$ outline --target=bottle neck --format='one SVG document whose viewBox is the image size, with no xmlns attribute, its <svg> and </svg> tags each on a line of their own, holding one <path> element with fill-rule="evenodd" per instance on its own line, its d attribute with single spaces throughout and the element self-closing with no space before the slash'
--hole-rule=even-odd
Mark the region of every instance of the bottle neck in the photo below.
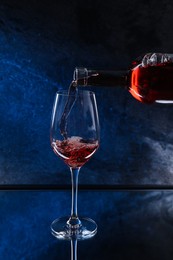
<svg viewBox="0 0 173 260">
<path fill-rule="evenodd" d="M 129 72 L 127 71 L 111 71 L 97 70 L 93 70 L 85 68 L 76 68 L 74 72 L 74 76 L 73 79 L 77 86 L 81 85 L 82 86 L 106 86 L 115 87 L 117 86 L 122 87 L 126 87 L 128 84 L 128 76 Z"/>
</svg>

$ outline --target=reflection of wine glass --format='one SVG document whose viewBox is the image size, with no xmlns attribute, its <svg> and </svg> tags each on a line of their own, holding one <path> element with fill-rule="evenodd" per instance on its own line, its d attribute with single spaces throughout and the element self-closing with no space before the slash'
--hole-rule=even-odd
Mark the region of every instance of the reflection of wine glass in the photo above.
<svg viewBox="0 0 173 260">
<path fill-rule="evenodd" d="M 77 239 L 73 238 L 75 239 L 71 239 L 71 260 L 77 260 Z"/>
<path fill-rule="evenodd" d="M 52 234 L 58 238 L 65 239 L 77 238 L 78 239 L 83 239 L 92 237 L 97 232 L 97 225 L 91 218 L 81 218 L 79 219 L 77 211 L 78 176 L 81 167 L 87 162 L 97 149 L 99 145 L 99 122 L 96 101 L 95 96 L 93 92 L 80 90 L 71 96 L 66 92 L 58 92 L 57 91 L 53 108 L 51 130 L 51 145 L 55 154 L 59 156 L 69 167 L 71 172 L 72 186 L 72 200 L 71 217 L 64 217 L 54 220 L 51 226 Z M 63 109 L 67 108 L 67 98 L 68 102 L 72 104 L 67 111 Z M 61 124 L 65 117 L 65 123 Z M 64 117 L 64 112 L 67 114 Z M 71 103 L 70 99 L 74 101 Z"/>
</svg>

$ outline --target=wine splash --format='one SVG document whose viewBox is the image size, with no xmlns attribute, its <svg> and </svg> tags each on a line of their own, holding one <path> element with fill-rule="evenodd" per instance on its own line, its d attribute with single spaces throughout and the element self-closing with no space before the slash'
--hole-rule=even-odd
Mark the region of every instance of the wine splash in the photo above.
<svg viewBox="0 0 173 260">
<path fill-rule="evenodd" d="M 67 100 L 62 116 L 60 122 L 60 126 L 59 124 L 61 135 L 65 138 L 63 139 L 67 139 L 67 119 L 74 104 L 76 100 L 76 98 L 78 91 L 77 86 L 75 81 L 72 81 L 72 82 L 69 87 L 68 93 Z"/>
<path fill-rule="evenodd" d="M 56 141 L 52 143 L 53 151 L 62 159 L 63 159 L 66 164 L 71 167 L 76 168 L 83 166 L 90 158 L 95 152 L 98 148 L 99 146 L 98 141 L 89 141 L 77 136 L 72 136 L 74 137 L 67 138 L 67 139 L 62 141 L 56 140 Z"/>
</svg>

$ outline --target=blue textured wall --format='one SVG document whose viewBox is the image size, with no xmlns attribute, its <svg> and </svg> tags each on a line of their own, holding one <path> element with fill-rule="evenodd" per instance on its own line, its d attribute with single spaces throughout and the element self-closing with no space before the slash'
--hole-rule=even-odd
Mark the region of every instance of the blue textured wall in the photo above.
<svg viewBox="0 0 173 260">
<path fill-rule="evenodd" d="M 70 183 L 69 171 L 60 159 L 55 156 L 50 147 L 49 138 L 49 130 L 52 105 L 55 92 L 61 88 L 67 89 L 72 78 L 73 70 L 76 66 L 111 68 L 119 69 L 128 67 L 132 59 L 143 53 L 154 51 L 173 52 L 172 15 L 173 5 L 170 1 L 162 0 L 158 2 L 152 0 L 144 1 L 99 1 L 74 1 L 40 1 L 0 0 L 0 7 L 0 141 L 0 184 L 55 183 L 59 184 Z M 140 104 L 134 100 L 127 91 L 120 89 L 95 89 L 99 108 L 101 127 L 101 144 L 100 148 L 93 158 L 81 170 L 80 183 L 109 184 L 118 183 L 125 184 L 134 183 L 173 184 L 173 136 L 172 132 L 173 126 L 173 106 L 154 105 L 150 106 Z"/>
</svg>

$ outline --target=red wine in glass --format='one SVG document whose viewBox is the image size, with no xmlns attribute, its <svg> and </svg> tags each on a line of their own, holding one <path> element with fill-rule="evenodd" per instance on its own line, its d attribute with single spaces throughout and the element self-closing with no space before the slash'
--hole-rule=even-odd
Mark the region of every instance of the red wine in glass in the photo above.
<svg viewBox="0 0 173 260">
<path fill-rule="evenodd" d="M 98 148 L 99 144 L 98 141 L 86 140 L 83 139 L 83 138 L 75 136 L 71 137 L 61 141 L 57 140 L 54 142 L 52 142 L 52 146 L 55 153 L 64 160 L 65 163 L 69 166 L 75 168 L 83 166 L 90 158 L 95 152 Z"/>
</svg>

